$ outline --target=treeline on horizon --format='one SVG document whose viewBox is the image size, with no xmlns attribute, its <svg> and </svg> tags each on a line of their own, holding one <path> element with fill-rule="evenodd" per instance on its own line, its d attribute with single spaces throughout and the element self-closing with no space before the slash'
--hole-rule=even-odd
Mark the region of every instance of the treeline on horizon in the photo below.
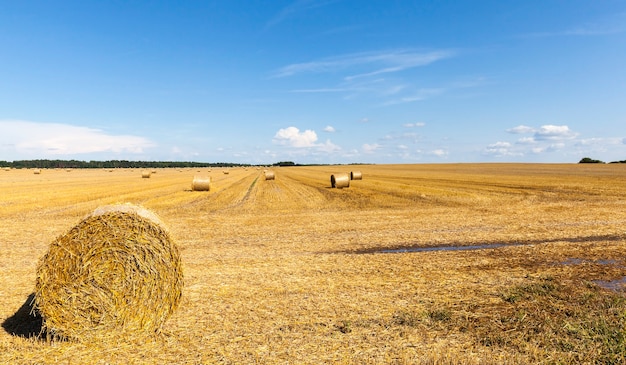
<svg viewBox="0 0 626 365">
<path fill-rule="evenodd" d="M 55 160 L 40 159 L 36 160 L 18 160 L 10 162 L 6 161 L 0 161 L 0 167 L 8 167 L 17 169 L 26 168 L 106 168 L 187 168 L 214 167 L 233 167 L 264 166 L 266 165 L 256 165 L 235 163 L 217 162 L 208 163 L 202 162 L 180 161 L 137 161 L 119 160 L 97 161 L 61 160 Z M 273 164 L 270 166 L 296 166 L 296 163 L 289 161 L 281 161 Z"/>
<path fill-rule="evenodd" d="M 605 162 L 600 160 L 594 159 L 588 157 L 584 157 L 578 162 L 581 163 L 596 163 L 603 164 L 607 162 Z M 619 163 L 626 163 L 626 160 L 622 160 L 620 161 L 615 161 L 609 162 L 610 164 Z"/>
</svg>

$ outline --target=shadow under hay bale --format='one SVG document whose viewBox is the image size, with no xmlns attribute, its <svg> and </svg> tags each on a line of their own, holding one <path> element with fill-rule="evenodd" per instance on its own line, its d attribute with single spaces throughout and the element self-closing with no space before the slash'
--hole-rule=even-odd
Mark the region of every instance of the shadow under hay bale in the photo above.
<svg viewBox="0 0 626 365">
<path fill-rule="evenodd" d="M 43 327 L 51 336 L 80 340 L 122 334 L 147 335 L 159 332 L 166 320 L 178 306 L 182 295 L 183 277 L 179 251 L 155 213 L 129 203 L 98 208 L 71 230 L 54 241 L 38 266 L 34 305 L 40 312 L 43 319 Z"/>
<path fill-rule="evenodd" d="M 43 320 L 41 315 L 37 309 L 33 307 L 35 294 L 31 293 L 21 307 L 10 317 L 5 320 L 2 324 L 4 330 L 11 335 L 26 338 L 41 338 L 45 337 L 43 330 Z"/>
<path fill-rule="evenodd" d="M 207 177 L 201 176 L 195 176 L 192 182 L 191 190 L 194 191 L 210 191 L 210 177 L 206 176 Z"/>
<path fill-rule="evenodd" d="M 330 179 L 331 181 L 331 187 L 334 188 L 338 188 L 340 189 L 349 187 L 350 183 L 350 176 L 346 173 L 341 173 L 337 174 L 333 174 Z"/>
</svg>

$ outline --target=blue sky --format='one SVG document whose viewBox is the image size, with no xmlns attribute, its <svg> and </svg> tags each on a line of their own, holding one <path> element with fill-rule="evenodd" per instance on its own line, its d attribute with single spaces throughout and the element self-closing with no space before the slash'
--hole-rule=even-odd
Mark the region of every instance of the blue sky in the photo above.
<svg viewBox="0 0 626 365">
<path fill-rule="evenodd" d="M 583 156 L 609 161 L 626 160 L 626 1 L 596 0 L 458 1 L 320 0 L 272 1 L 50 1 L 0 0 L 0 159 L 161 160 L 264 164 L 288 160 L 300 163 L 560 162 L 578 162 Z"/>
</svg>

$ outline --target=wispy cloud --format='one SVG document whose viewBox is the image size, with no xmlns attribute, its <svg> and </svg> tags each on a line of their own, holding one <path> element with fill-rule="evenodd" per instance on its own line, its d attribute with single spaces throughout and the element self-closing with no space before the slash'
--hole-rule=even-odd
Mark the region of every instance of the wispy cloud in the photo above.
<svg viewBox="0 0 626 365">
<path fill-rule="evenodd" d="M 419 52 L 411 50 L 393 50 L 389 51 L 367 52 L 350 54 L 316 60 L 308 62 L 291 64 L 283 67 L 275 71 L 271 76 L 276 78 L 292 76 L 303 73 L 326 73 L 343 71 L 348 70 L 351 74 L 355 68 L 363 68 L 365 72 L 355 73 L 343 77 L 347 82 L 357 78 L 368 77 L 388 73 L 392 73 L 430 64 L 454 56 L 455 52 L 451 50 L 438 50 L 427 52 Z"/>
<path fill-rule="evenodd" d="M 65 155 L 74 155 L 105 152 L 138 154 L 143 153 L 145 149 L 156 146 L 154 142 L 144 137 L 128 135 L 113 135 L 99 129 L 60 123 L 46 123 L 16 120 L 2 120 L 0 124 L 0 147 L 6 153 L 15 153 L 19 155 L 42 157 Z"/>
<path fill-rule="evenodd" d="M 415 87 L 415 75 L 407 74 L 411 70 L 429 65 L 440 61 L 458 56 L 458 51 L 450 49 L 441 49 L 426 51 L 411 49 L 393 49 L 368 52 L 354 53 L 318 59 L 308 62 L 290 64 L 275 70 L 271 73 L 270 78 L 294 78 L 300 82 L 316 82 L 316 87 L 293 88 L 290 92 L 295 93 L 334 93 L 339 95 L 345 100 L 360 98 L 372 99 L 375 106 L 384 107 L 426 100 L 453 90 L 477 87 L 485 83 L 484 78 L 474 78 L 470 80 L 454 81 L 448 82 L 443 86 L 431 87 Z M 325 76 L 314 79 L 297 77 L 312 74 L 319 74 Z M 330 84 L 319 88 L 320 80 Z"/>
<path fill-rule="evenodd" d="M 268 29 L 296 15 L 310 10 L 328 5 L 336 2 L 339 0 L 296 0 L 280 10 L 278 13 L 267 22 L 265 28 Z"/>
<path fill-rule="evenodd" d="M 536 32 L 523 35 L 522 38 L 537 38 L 548 37 L 571 36 L 603 36 L 617 34 L 626 32 L 626 13 L 616 13 L 597 20 L 588 22 L 584 24 L 572 27 L 568 29 L 557 31 Z"/>
<path fill-rule="evenodd" d="M 395 99 L 386 101 L 380 104 L 382 106 L 388 106 L 400 104 L 409 103 L 425 100 L 434 96 L 440 95 L 446 92 L 448 90 L 444 88 L 424 88 L 412 92 L 412 93 Z"/>
<path fill-rule="evenodd" d="M 424 127 L 426 124 L 423 122 L 417 122 L 415 123 L 407 123 L 403 124 L 403 127 L 408 128 L 420 127 Z"/>
</svg>

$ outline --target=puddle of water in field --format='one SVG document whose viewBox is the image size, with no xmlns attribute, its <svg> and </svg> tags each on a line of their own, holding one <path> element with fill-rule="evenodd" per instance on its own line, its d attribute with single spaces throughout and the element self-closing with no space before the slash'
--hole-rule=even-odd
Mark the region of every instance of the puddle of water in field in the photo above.
<svg viewBox="0 0 626 365">
<path fill-rule="evenodd" d="M 580 265 L 586 263 L 601 265 L 612 266 L 621 266 L 620 261 L 613 259 L 604 259 L 592 260 L 577 258 L 569 258 L 557 264 L 568 266 L 569 265 Z"/>
<path fill-rule="evenodd" d="M 619 279 L 609 281 L 599 280 L 594 280 L 593 282 L 599 286 L 605 289 L 618 292 L 625 292 L 626 290 L 626 276 Z"/>
<path fill-rule="evenodd" d="M 393 253 L 433 252 L 434 251 L 462 251 L 492 249 L 503 247 L 528 246 L 535 244 L 543 244 L 555 242 L 562 242 L 581 243 L 597 241 L 621 241 L 626 240 L 626 237 L 622 235 L 599 235 L 597 236 L 575 237 L 557 238 L 541 240 L 514 241 L 503 243 L 492 243 L 472 245 L 465 245 L 454 242 L 448 245 L 442 246 L 419 246 L 410 244 L 387 248 L 371 248 L 355 251 L 349 251 L 349 253 L 362 254 Z M 559 264 L 566 265 L 577 265 L 588 261 L 581 259 L 571 258 Z M 591 262 L 603 265 L 612 265 L 619 264 L 614 260 L 597 260 Z"/>
</svg>

